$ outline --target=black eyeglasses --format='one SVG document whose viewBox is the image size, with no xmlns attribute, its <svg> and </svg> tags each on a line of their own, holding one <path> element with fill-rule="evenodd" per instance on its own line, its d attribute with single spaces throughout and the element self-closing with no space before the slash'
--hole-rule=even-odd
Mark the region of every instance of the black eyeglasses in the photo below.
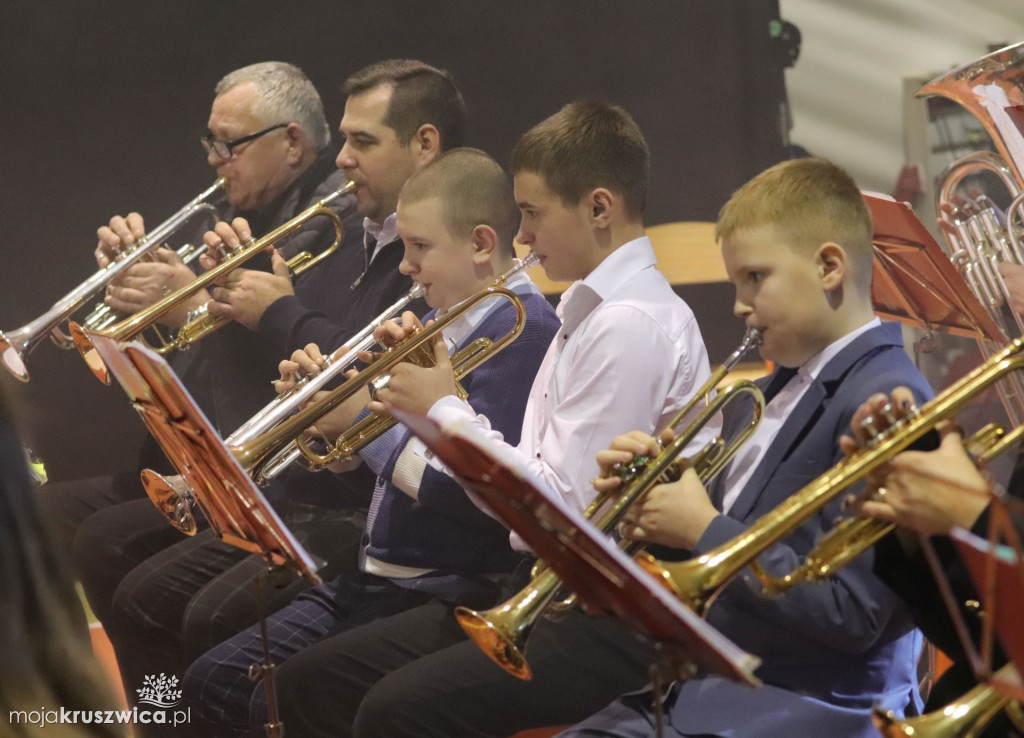
<svg viewBox="0 0 1024 738">
<path fill-rule="evenodd" d="M 280 123 L 254 133 L 242 136 L 229 141 L 215 138 L 212 133 L 208 133 L 200 137 L 200 140 L 207 152 L 212 152 L 222 159 L 231 159 L 233 155 L 233 149 L 242 144 L 256 139 L 268 133 L 278 129 L 287 127 L 289 123 Z"/>
</svg>

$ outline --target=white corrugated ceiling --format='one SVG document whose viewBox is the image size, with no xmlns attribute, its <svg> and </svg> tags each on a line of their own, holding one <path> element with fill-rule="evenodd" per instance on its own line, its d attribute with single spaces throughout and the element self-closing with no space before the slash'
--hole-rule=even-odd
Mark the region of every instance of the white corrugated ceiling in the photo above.
<svg viewBox="0 0 1024 738">
<path fill-rule="evenodd" d="M 862 188 L 890 192 L 904 160 L 903 139 L 903 78 L 936 74 L 985 54 L 989 44 L 1024 41 L 1024 0 L 784 0 L 780 0 L 782 17 L 798 26 L 802 35 L 802 52 L 795 66 L 785 73 L 794 122 L 791 138 L 811 152 L 832 159 L 849 170 Z"/>
</svg>

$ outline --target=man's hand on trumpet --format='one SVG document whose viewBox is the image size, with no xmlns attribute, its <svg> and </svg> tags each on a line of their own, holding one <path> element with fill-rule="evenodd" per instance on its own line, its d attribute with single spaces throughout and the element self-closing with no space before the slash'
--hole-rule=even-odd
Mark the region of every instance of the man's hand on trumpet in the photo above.
<svg viewBox="0 0 1024 738">
<path fill-rule="evenodd" d="M 858 512 L 927 535 L 946 534 L 955 526 L 970 528 L 990 502 L 989 485 L 966 452 L 960 433 L 953 422 L 945 422 L 938 427 L 941 442 L 934 451 L 904 451 L 896 456 L 873 476 L 864 497 L 849 500 Z M 846 436 L 841 439 L 842 450 L 849 456 L 875 435 L 909 414 L 913 407 L 912 395 L 906 387 L 897 387 L 889 398 L 884 395 L 871 396 L 855 413 L 851 424 L 856 438 Z"/>
<path fill-rule="evenodd" d="M 688 468 L 677 482 L 655 485 L 647 495 L 630 508 L 624 516 L 618 531 L 623 537 L 647 543 L 654 543 L 682 549 L 693 549 L 711 521 L 719 514 L 712 504 L 707 492 L 693 468 Z M 601 476 L 593 481 L 595 489 L 601 494 L 614 493 L 625 484 L 616 472 L 616 465 L 628 464 L 638 456 L 657 456 L 660 452 L 659 443 L 652 437 L 637 430 L 614 438 L 609 448 L 598 453 L 597 459 L 602 471 Z M 661 435 L 662 444 L 671 443 L 674 438 L 673 430 L 667 429 Z"/>
<path fill-rule="evenodd" d="M 154 260 L 142 260 L 133 264 L 108 285 L 104 302 L 113 309 L 126 314 L 134 314 L 153 305 L 169 294 L 192 282 L 195 278 L 195 274 L 172 249 L 161 247 L 153 251 Z M 122 251 L 141 240 L 145 235 L 144 222 L 141 215 L 134 212 L 125 217 L 115 215 L 107 225 L 97 229 L 98 245 L 95 252 L 96 262 L 104 268 Z M 185 322 L 188 311 L 202 304 L 204 300 L 195 298 L 161 318 L 161 323 L 178 327 Z"/>
<path fill-rule="evenodd" d="M 94 255 L 99 266 L 104 268 L 110 263 L 122 252 L 144 238 L 146 232 L 143 217 L 138 212 L 132 212 L 125 216 L 113 216 L 107 225 L 101 227 L 97 230 L 98 244 Z"/>
<path fill-rule="evenodd" d="M 225 276 L 218 285 L 210 289 L 211 300 L 208 307 L 210 315 L 234 320 L 255 331 L 263 314 L 270 305 L 281 297 L 294 294 L 292 279 L 285 260 L 275 248 L 271 255 L 272 273 L 259 270 L 240 268 L 235 269 Z M 249 225 L 244 218 L 236 218 L 230 224 L 224 221 L 217 223 L 213 231 L 208 231 L 203 238 L 208 250 L 200 259 L 201 265 L 208 270 L 219 264 L 222 247 L 233 250 L 249 241 L 252 237 Z"/>
</svg>

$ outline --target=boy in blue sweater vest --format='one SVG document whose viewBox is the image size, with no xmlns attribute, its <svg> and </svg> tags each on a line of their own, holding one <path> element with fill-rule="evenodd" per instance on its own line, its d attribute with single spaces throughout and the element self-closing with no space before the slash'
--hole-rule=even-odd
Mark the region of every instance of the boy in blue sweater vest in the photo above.
<svg viewBox="0 0 1024 738">
<path fill-rule="evenodd" d="M 424 448 L 398 425 L 367 446 L 353 466 L 363 462 L 379 475 L 371 504 L 357 576 L 309 590 L 267 621 L 273 658 L 278 664 L 301 652 L 303 657 L 331 662 L 331 635 L 383 621 L 412 607 L 433 606 L 446 611 L 457 605 L 488 606 L 498 599 L 501 581 L 521 558 L 509 546 L 506 529 L 475 507 L 454 480 L 431 466 Z M 514 265 L 513 237 L 518 217 L 509 181 L 499 166 L 482 151 L 457 148 L 411 177 L 403 187 L 398 206 L 398 229 L 406 250 L 400 269 L 426 288 L 426 302 L 440 314 L 491 284 Z M 523 271 L 505 284 L 522 298 L 527 314 L 526 326 L 514 342 L 463 380 L 471 405 L 493 418 L 505 435 L 518 439 L 525 405 L 533 377 L 559 324 L 553 310 Z M 188 668 L 182 690 L 205 723 L 215 725 L 218 736 L 260 725 L 266 719 L 265 692 L 247 679 L 249 665 L 260 659 L 259 629 L 253 627 L 208 652 Z M 476 305 L 448 326 L 443 339 L 453 351 L 481 336 L 498 339 L 515 323 L 515 312 L 506 301 L 491 298 Z M 278 389 L 283 391 L 302 367 L 312 369 L 321 354 L 313 344 L 284 363 Z M 331 439 L 348 426 L 361 408 L 347 403 L 322 420 L 317 429 Z"/>
</svg>

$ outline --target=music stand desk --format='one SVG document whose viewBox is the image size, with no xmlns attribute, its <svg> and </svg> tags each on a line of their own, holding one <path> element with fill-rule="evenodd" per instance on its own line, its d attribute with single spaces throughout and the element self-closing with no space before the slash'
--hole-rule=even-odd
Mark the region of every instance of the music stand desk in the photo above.
<svg viewBox="0 0 1024 738">
<path fill-rule="evenodd" d="M 989 541 L 958 527 L 950 534 L 977 590 L 981 594 L 985 617 L 994 619 L 992 627 L 1006 655 L 1016 668 L 1019 675 L 1024 673 L 1024 562 L 1020 551 L 1004 544 L 993 544 Z M 1020 701 L 1024 701 L 1024 688 L 1019 679 L 1012 680 L 993 678 L 989 682 L 998 689 Z M 991 664 L 985 664 L 986 669 L 991 671 Z"/>
<path fill-rule="evenodd" d="M 945 253 L 906 203 L 896 201 L 886 196 L 862 192 L 862 196 L 871 213 L 874 226 L 873 241 L 874 246 L 872 300 L 876 315 L 927 330 L 942 330 L 955 335 L 978 339 L 989 339 L 1002 346 L 1009 340 L 974 294 Z"/>
<path fill-rule="evenodd" d="M 494 516 L 516 532 L 577 596 L 587 612 L 593 615 L 613 615 L 660 644 L 667 645 L 694 667 L 721 674 L 754 687 L 761 683 L 753 674 L 761 660 L 742 650 L 691 611 L 581 515 L 543 487 L 505 448 L 480 435 L 472 426 L 456 424 L 442 428 L 429 419 L 407 413 L 395 413 L 453 473 L 462 485 L 491 511 Z"/>
<path fill-rule="evenodd" d="M 294 537 L 235 458 L 164 359 L 157 353 L 137 342 L 123 344 L 93 333 L 88 333 L 98 353 L 126 392 L 131 402 L 174 466 L 188 483 L 216 535 L 227 544 L 261 555 L 270 564 L 283 565 L 316 584 L 320 584 L 316 563 Z"/>
</svg>

